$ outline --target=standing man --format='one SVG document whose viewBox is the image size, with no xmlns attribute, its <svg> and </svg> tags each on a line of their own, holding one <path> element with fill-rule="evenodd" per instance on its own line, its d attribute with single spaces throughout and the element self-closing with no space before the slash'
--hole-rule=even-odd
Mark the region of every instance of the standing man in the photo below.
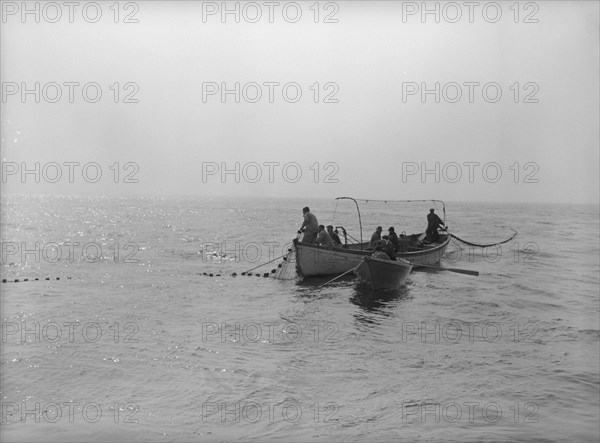
<svg viewBox="0 0 600 443">
<path fill-rule="evenodd" d="M 304 235 L 302 241 L 305 243 L 313 244 L 319 230 L 319 225 L 317 219 L 315 215 L 311 213 L 309 207 L 303 207 L 303 214 L 304 220 L 301 227 L 298 231 L 298 235 L 299 234 L 304 231 Z"/>
<path fill-rule="evenodd" d="M 378 226 L 372 236 L 370 240 L 370 246 L 373 248 L 375 248 L 378 241 L 381 240 L 381 236 L 382 228 L 381 226 Z"/>
<path fill-rule="evenodd" d="M 432 208 L 427 216 L 428 226 L 427 225 L 426 235 L 429 242 L 439 242 L 439 236 L 437 231 L 439 226 L 444 226 L 445 228 L 444 222 L 440 219 L 438 215 L 434 213 L 434 209 Z"/>
</svg>

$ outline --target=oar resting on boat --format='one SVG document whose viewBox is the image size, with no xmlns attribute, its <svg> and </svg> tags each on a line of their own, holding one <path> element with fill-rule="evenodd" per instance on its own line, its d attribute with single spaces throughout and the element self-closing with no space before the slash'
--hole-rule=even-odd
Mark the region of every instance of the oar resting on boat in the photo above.
<svg viewBox="0 0 600 443">
<path fill-rule="evenodd" d="M 474 271 L 462 269 L 452 268 L 446 268 L 437 266 L 433 266 L 421 264 L 415 264 L 414 266 L 418 268 L 421 267 L 427 268 L 439 271 L 447 271 L 464 274 L 466 275 L 479 276 L 479 272 L 478 271 Z"/>
<path fill-rule="evenodd" d="M 414 267 L 422 267 L 431 269 L 439 271 L 446 271 L 475 276 L 479 276 L 479 272 L 477 271 L 453 268 L 446 268 L 442 267 L 419 264 L 415 264 Z M 337 280 L 345 275 L 357 270 L 362 264 L 354 268 L 350 269 L 345 272 L 322 284 L 318 287 L 322 287 Z M 389 261 L 388 264 L 393 265 L 398 265 L 401 264 L 393 261 Z M 369 261 L 373 257 L 366 257 L 365 263 Z M 410 271 L 410 267 L 408 267 L 408 271 L 405 276 L 407 276 Z M 385 263 L 385 261 L 379 260 L 380 263 Z M 402 260 L 402 262 L 409 263 Z"/>
</svg>

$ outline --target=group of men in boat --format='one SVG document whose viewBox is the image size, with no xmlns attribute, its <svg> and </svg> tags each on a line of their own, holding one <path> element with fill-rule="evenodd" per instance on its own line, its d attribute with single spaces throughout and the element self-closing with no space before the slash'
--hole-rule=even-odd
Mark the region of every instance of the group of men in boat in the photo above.
<svg viewBox="0 0 600 443">
<path fill-rule="evenodd" d="M 310 212 L 309 207 L 303 207 L 303 214 L 304 220 L 297 234 L 304 232 L 303 241 L 305 243 L 315 244 L 325 246 L 342 247 L 342 243 L 337 233 L 331 224 L 326 227 L 323 225 L 319 225 L 316 216 Z"/>
<path fill-rule="evenodd" d="M 334 247 L 343 247 L 342 243 L 337 233 L 334 229 L 332 225 L 325 226 L 319 224 L 315 215 L 311 213 L 309 207 L 303 207 L 303 214 L 304 219 L 302 225 L 298 231 L 298 234 L 304 233 L 302 241 L 305 243 Z M 395 251 L 399 249 L 400 244 L 400 240 L 393 227 L 388 228 L 388 235 L 380 235 L 383 231 L 382 227 L 378 225 L 370 240 L 370 245 L 375 251 L 384 253 L 392 260 L 396 259 Z M 445 224 L 434 211 L 433 207 L 427 217 L 428 225 L 426 231 L 425 243 L 435 243 L 439 242 L 438 228 L 446 229 Z"/>
</svg>

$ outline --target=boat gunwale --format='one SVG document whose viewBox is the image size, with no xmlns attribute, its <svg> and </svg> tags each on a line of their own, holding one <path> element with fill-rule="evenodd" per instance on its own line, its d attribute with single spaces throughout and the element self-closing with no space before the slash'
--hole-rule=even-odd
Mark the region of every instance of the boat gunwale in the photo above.
<svg viewBox="0 0 600 443">
<path fill-rule="evenodd" d="M 325 246 L 307 243 L 298 240 L 293 242 L 296 247 L 300 246 L 319 250 L 336 252 L 339 251 L 343 253 L 352 253 L 352 254 L 368 256 L 374 252 L 374 249 L 357 249 L 329 246 Z M 396 253 L 401 255 L 401 258 L 420 255 L 421 254 L 434 252 L 448 245 L 451 239 L 451 235 L 447 233 L 445 241 L 432 247 L 422 249 L 415 251 L 405 251 L 407 252 L 396 251 Z"/>
<path fill-rule="evenodd" d="M 414 265 L 410 262 L 402 258 L 396 260 L 380 258 L 371 256 L 366 256 L 363 258 L 363 262 L 367 262 L 368 265 L 370 262 L 374 262 L 386 265 L 389 265 L 393 267 L 397 267 L 406 266 L 412 268 Z"/>
<path fill-rule="evenodd" d="M 294 243 L 297 250 L 299 245 L 300 246 L 325 251 L 339 252 L 346 253 L 350 253 L 358 255 L 368 255 L 372 253 L 372 250 L 362 249 L 356 249 L 339 247 L 331 246 L 325 246 L 307 243 L 299 241 Z"/>
<path fill-rule="evenodd" d="M 404 252 L 396 251 L 396 253 L 401 255 L 401 258 L 405 258 L 407 256 L 422 254 L 427 251 L 427 253 L 436 251 L 448 245 L 451 239 L 451 234 L 449 233 L 445 235 L 447 236 L 447 237 L 445 241 L 430 248 L 423 249 L 416 251 L 408 251 Z"/>
</svg>

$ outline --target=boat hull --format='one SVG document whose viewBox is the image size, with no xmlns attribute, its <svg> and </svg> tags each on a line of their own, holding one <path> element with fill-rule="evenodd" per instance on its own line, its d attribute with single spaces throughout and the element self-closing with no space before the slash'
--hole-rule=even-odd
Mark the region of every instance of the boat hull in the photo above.
<svg viewBox="0 0 600 443">
<path fill-rule="evenodd" d="M 438 243 L 427 245 L 419 246 L 417 239 L 420 235 L 411 235 L 402 240 L 401 240 L 400 249 L 396 251 L 397 257 L 410 262 L 414 267 L 418 267 L 418 265 L 434 265 L 440 262 L 450 242 L 451 238 L 450 234 L 441 234 L 440 237 L 441 241 Z"/>
<path fill-rule="evenodd" d="M 315 276 L 321 276 L 339 274 L 346 272 L 354 268 L 360 264 L 363 257 L 370 253 L 365 250 L 327 247 L 297 242 L 295 246 L 297 271 L 304 277 Z"/>
<path fill-rule="evenodd" d="M 368 244 L 358 245 L 352 245 L 347 248 L 338 248 L 321 246 L 295 241 L 295 247 L 297 270 L 304 277 L 340 274 L 348 271 L 361 264 L 362 258 L 372 254 L 372 250 L 367 249 Z M 450 241 L 450 235 L 444 234 L 440 236 L 442 241 L 438 244 L 420 246 L 417 240 L 420 235 L 416 234 L 400 239 L 400 247 L 396 252 L 396 256 L 409 262 L 415 267 L 419 265 L 435 265 L 441 260 Z"/>
<path fill-rule="evenodd" d="M 412 265 L 407 261 L 401 259 L 394 261 L 387 259 L 381 259 L 367 256 L 363 258 L 362 262 L 358 265 L 354 271 L 360 281 L 371 286 L 374 290 L 390 289 L 394 289 L 402 286 L 405 282 L 412 269 Z"/>
</svg>

